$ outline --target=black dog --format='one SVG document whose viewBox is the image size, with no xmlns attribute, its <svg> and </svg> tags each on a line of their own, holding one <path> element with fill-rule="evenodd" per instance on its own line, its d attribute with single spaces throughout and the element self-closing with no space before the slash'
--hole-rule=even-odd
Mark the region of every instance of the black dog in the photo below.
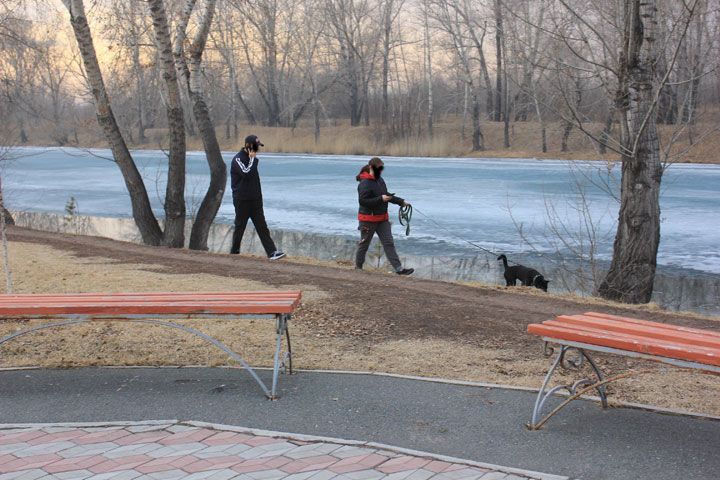
<svg viewBox="0 0 720 480">
<path fill-rule="evenodd" d="M 547 292 L 548 284 L 550 280 L 545 280 L 542 274 L 540 274 L 537 270 L 521 265 L 517 265 L 509 267 L 507 261 L 507 257 L 502 253 L 497 259 L 503 261 L 504 271 L 504 277 L 506 281 L 506 286 L 515 286 L 518 278 L 523 286 L 532 286 Z"/>
</svg>

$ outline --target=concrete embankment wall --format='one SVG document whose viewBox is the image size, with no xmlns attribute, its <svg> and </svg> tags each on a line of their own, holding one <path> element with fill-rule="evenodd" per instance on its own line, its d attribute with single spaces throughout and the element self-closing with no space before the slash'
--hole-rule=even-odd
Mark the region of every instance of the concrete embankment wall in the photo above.
<svg viewBox="0 0 720 480">
<path fill-rule="evenodd" d="M 655 280 L 655 287 L 652 300 L 663 308 L 675 311 L 689 311 L 709 315 L 720 316 L 720 276 L 691 271 L 672 271 L 659 268 Z M 46 231 L 97 236 L 138 243 L 142 240 L 133 219 L 77 216 L 70 216 L 37 212 L 12 211 L 15 225 Z M 416 269 L 416 276 L 438 280 L 453 281 L 481 282 L 489 284 L 504 284 L 501 265 L 493 258 L 481 256 L 467 258 L 410 256 L 400 253 L 403 263 Z M 277 247 L 291 256 L 304 256 L 330 261 L 343 261 L 353 262 L 356 240 L 347 238 L 331 237 L 273 229 L 272 235 Z M 550 292 L 565 293 L 569 290 L 579 293 L 588 288 L 567 281 L 569 276 L 567 270 L 562 270 L 550 261 L 539 258 L 533 258 L 521 262 L 535 267 L 551 279 Z M 213 252 L 229 252 L 231 243 L 233 226 L 228 224 L 215 223 L 211 229 L 208 240 L 209 250 Z M 261 244 L 252 227 L 248 226 L 241 247 L 241 252 L 259 255 L 265 255 Z M 366 264 L 383 268 L 386 264 L 379 242 L 375 240 L 368 253 Z M 188 224 L 185 237 L 189 239 L 190 229 Z"/>
</svg>

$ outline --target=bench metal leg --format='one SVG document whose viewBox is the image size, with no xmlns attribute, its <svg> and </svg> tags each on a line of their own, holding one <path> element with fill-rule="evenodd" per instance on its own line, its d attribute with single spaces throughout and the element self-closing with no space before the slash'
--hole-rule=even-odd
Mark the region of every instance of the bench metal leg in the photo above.
<svg viewBox="0 0 720 480">
<path fill-rule="evenodd" d="M 287 325 L 289 319 L 289 315 L 280 315 L 277 322 L 278 340 L 276 352 L 272 388 L 271 392 L 251 367 L 235 353 L 223 344 L 201 332 L 184 326 L 162 321 L 146 319 L 131 319 L 126 321 L 162 325 L 179 329 L 196 335 L 214 344 L 223 350 L 242 365 L 252 376 L 269 399 L 276 399 L 275 395 L 277 379 L 277 375 L 280 365 L 278 362 L 279 351 L 282 338 L 282 333 L 285 332 L 288 340 L 288 352 L 285 358 L 287 359 L 290 354 L 289 331 Z M 39 326 L 9 335 L 0 340 L 0 344 L 24 334 L 43 329 L 71 324 L 86 323 L 95 321 L 87 318 L 82 318 L 44 325 Z"/>
<path fill-rule="evenodd" d="M 559 390 L 565 390 L 573 397 L 580 387 L 588 385 L 593 385 L 600 382 L 604 382 L 603 376 L 599 368 L 587 352 L 581 348 L 565 345 L 561 345 L 560 351 L 552 366 L 548 372 L 538 393 L 532 414 L 532 418 L 529 427 L 534 430 L 540 420 L 540 414 L 548 399 Z M 570 385 L 559 385 L 547 391 L 547 385 L 559 364 L 565 370 L 573 368 L 580 368 L 583 362 L 583 358 L 587 359 L 590 364 L 593 368 L 598 378 L 597 382 L 587 379 L 580 379 Z M 598 393 L 601 399 L 603 408 L 607 407 L 606 389 L 604 384 L 596 387 Z M 554 352 L 554 348 L 549 346 L 547 342 L 544 343 L 544 354 L 550 357 Z M 572 359 L 565 358 L 569 350 L 575 350 L 578 358 Z"/>
<path fill-rule="evenodd" d="M 276 330 L 277 336 L 276 349 L 274 363 L 273 375 L 271 395 L 269 395 L 269 399 L 276 399 L 276 389 L 279 372 L 281 367 L 292 374 L 292 356 L 289 329 L 288 323 L 290 318 L 290 314 L 281 314 L 276 316 Z M 288 349 L 283 358 L 280 362 L 280 352 L 283 334 L 285 334 L 287 339 L 287 347 Z"/>
</svg>

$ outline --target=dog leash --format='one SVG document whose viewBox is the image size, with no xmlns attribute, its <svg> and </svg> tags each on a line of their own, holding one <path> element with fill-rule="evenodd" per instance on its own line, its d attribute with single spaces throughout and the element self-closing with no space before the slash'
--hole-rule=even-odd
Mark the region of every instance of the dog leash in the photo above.
<svg viewBox="0 0 720 480">
<path fill-rule="evenodd" d="M 473 242 L 466 239 L 460 237 L 424 213 L 420 209 L 415 208 L 415 210 L 432 223 L 436 226 L 444 230 L 457 239 L 463 241 L 476 248 L 497 258 L 498 254 L 487 249 Z M 513 263 L 517 265 L 516 262 L 509 261 L 509 263 Z"/>
<path fill-rule="evenodd" d="M 406 226 L 406 236 L 409 236 L 410 232 L 410 222 L 412 217 L 413 209 L 412 204 L 406 204 L 408 205 L 401 206 L 398 213 L 399 217 L 399 222 L 402 226 Z"/>
</svg>

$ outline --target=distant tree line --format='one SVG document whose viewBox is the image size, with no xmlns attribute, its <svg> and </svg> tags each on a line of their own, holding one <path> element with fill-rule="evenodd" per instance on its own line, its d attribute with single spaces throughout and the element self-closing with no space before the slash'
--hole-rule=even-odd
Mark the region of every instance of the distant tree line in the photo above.
<svg viewBox="0 0 720 480">
<path fill-rule="evenodd" d="M 564 0 L 216 0 L 214 18 L 198 68 L 204 82 L 204 96 L 210 116 L 223 139 L 239 138 L 238 124 L 296 127 L 300 122 L 315 129 L 316 139 L 324 126 L 339 124 L 374 126 L 383 140 L 433 135 L 433 120 L 454 118 L 471 134 L 473 151 L 486 149 L 484 126 L 488 121 L 505 124 L 503 145 L 511 147 L 510 127 L 514 122 L 564 123 L 562 149 L 566 151 L 569 134 L 582 120 L 596 137 L 602 154 L 618 132 L 618 86 L 607 75 L 580 64 L 610 65 L 618 60 L 624 1 L 592 2 Z M 4 122 L 14 130 L 18 143 L 32 142 L 33 125 L 39 125 L 59 145 L 75 144 L 78 132 L 94 120 L 82 64 L 62 11 L 46 0 L 3 0 L 5 13 L 0 41 L 0 75 L 3 109 L 11 114 Z M 88 17 L 117 121 L 129 143 L 146 142 L 148 129 L 168 128 L 162 89 L 162 64 L 152 26 L 151 1 L 93 1 Z M 657 122 L 689 128 L 720 105 L 719 44 L 720 8 L 716 2 L 702 0 L 693 10 L 693 18 L 684 34 L 679 29 L 687 2 L 657 1 L 659 55 L 654 74 L 666 84 L 657 103 Z M 165 2 L 171 36 L 175 36 L 186 2 Z M 187 134 L 194 135 L 200 127 L 192 115 L 185 115 Z M 188 20 L 187 31 L 194 31 L 201 20 L 198 13 Z M 581 25 L 600 35 L 574 37 Z M 547 152 L 546 136 L 543 128 L 536 148 Z M 182 91 L 182 103 L 191 112 L 190 95 Z"/>
</svg>

